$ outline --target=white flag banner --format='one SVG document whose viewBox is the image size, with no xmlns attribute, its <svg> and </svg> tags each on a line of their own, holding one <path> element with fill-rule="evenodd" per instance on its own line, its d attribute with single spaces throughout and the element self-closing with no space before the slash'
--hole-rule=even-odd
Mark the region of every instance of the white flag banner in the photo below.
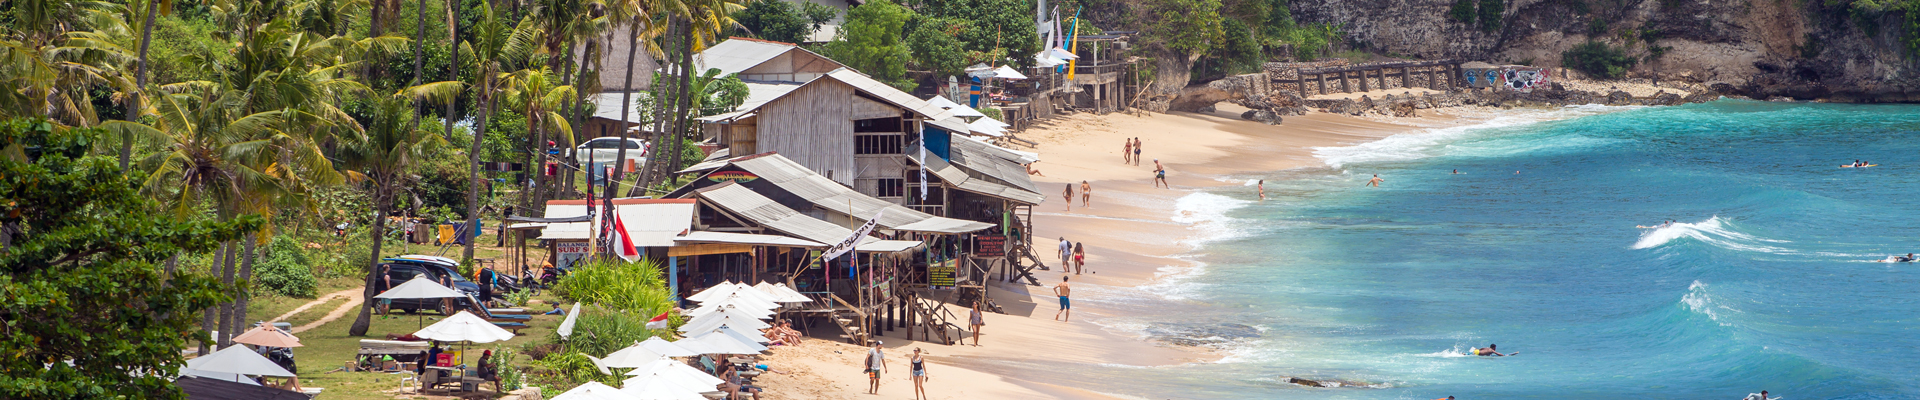
<svg viewBox="0 0 1920 400">
<path fill-rule="evenodd" d="M 876 213 L 876 214 L 864 224 L 854 231 L 851 236 L 839 243 L 829 248 L 822 253 L 822 260 L 828 260 L 833 259 L 853 250 L 858 243 L 869 235 L 872 230 L 876 228 L 878 219 L 884 214 L 884 209 Z"/>
<path fill-rule="evenodd" d="M 920 199 L 923 203 L 927 200 L 928 190 L 927 168 L 929 168 L 928 156 L 926 145 L 926 135 L 925 128 L 922 128 L 919 148 L 921 165 L 919 171 Z"/>
</svg>

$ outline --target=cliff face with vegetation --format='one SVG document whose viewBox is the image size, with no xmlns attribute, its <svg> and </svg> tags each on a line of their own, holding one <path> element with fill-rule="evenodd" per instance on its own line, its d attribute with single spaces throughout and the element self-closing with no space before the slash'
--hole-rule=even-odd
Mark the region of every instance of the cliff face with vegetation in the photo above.
<svg viewBox="0 0 1920 400">
<path fill-rule="evenodd" d="M 1414 58 L 1472 60 L 1554 67 L 1567 66 L 1566 51 L 1593 41 L 1620 52 L 1614 64 L 1625 77 L 1728 84 L 1740 94 L 1758 98 L 1784 97 L 1869 102 L 1920 101 L 1920 83 L 1910 45 L 1920 42 L 1920 25 L 1908 23 L 1907 13 L 1920 18 L 1920 2 L 1883 1 L 1765 0 L 1395 0 L 1292 0 L 1288 4 L 1300 22 L 1338 24 L 1349 45 L 1357 49 Z M 1499 9 L 1498 17 L 1487 16 L 1490 9 Z"/>
</svg>

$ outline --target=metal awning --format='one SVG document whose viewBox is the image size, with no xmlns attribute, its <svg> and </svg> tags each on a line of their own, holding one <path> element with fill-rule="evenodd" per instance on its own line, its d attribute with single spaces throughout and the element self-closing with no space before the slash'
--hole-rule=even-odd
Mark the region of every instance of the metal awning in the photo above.
<svg viewBox="0 0 1920 400">
<path fill-rule="evenodd" d="M 814 248 L 824 248 L 828 245 L 812 241 L 785 236 L 705 231 L 695 231 L 673 239 L 677 242 L 688 243 L 718 243 L 789 247 Z"/>
<path fill-rule="evenodd" d="M 691 199 L 651 199 L 629 198 L 613 200 L 615 208 L 628 234 L 633 237 L 636 246 L 647 247 L 674 247 L 674 237 L 691 230 L 695 205 Z M 592 238 L 594 221 L 586 222 L 550 223 L 538 239 L 579 240 Z M 546 215 L 552 216 L 556 215 L 565 216 L 559 218 L 585 218 L 589 207 L 587 200 L 556 200 L 547 202 Z M 596 209 L 603 207 L 603 203 L 596 201 L 590 206 Z"/>
<path fill-rule="evenodd" d="M 853 230 L 799 213 L 751 190 L 732 182 L 725 182 L 720 184 L 695 190 L 693 194 L 715 206 L 747 220 L 752 224 L 817 243 L 837 243 L 853 235 Z M 866 237 L 858 246 L 863 247 L 883 241 L 872 237 Z"/>
<path fill-rule="evenodd" d="M 812 203 L 818 208 L 840 214 L 848 214 L 855 219 L 864 221 L 876 214 L 881 214 L 879 225 L 885 229 L 935 233 L 964 233 L 993 228 L 995 224 L 940 217 L 911 209 L 894 202 L 879 199 L 860 193 L 818 174 L 795 162 L 777 154 L 765 154 L 736 158 L 731 163 L 788 192 Z"/>
</svg>

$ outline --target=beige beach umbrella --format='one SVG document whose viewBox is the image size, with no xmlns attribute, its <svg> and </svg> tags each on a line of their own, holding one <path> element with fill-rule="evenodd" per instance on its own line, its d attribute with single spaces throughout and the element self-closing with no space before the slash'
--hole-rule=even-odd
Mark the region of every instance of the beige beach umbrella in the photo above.
<svg viewBox="0 0 1920 400">
<path fill-rule="evenodd" d="M 589 381 L 572 389 L 551 398 L 549 400 L 638 400 L 640 399 L 619 389 L 596 381 Z"/>
<path fill-rule="evenodd" d="M 269 324 L 263 324 L 231 339 L 232 342 L 259 346 L 291 348 L 303 346 L 296 337 Z"/>
<path fill-rule="evenodd" d="M 194 370 L 196 376 L 205 376 L 221 378 L 221 374 L 281 377 L 292 377 L 296 375 L 245 346 L 232 346 L 201 357 L 187 360 L 186 367 Z"/>
</svg>

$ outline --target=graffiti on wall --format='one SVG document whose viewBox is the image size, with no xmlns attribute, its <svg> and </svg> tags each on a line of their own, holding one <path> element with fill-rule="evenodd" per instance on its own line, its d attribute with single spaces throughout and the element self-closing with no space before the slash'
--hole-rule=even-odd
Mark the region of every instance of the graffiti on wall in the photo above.
<svg viewBox="0 0 1920 400">
<path fill-rule="evenodd" d="M 1550 83 L 1550 74 L 1549 69 L 1524 66 L 1499 66 L 1497 67 L 1464 69 L 1464 75 L 1466 86 L 1473 88 L 1494 88 L 1511 90 L 1523 92 L 1530 92 L 1536 88 L 1547 87 Z"/>
</svg>

